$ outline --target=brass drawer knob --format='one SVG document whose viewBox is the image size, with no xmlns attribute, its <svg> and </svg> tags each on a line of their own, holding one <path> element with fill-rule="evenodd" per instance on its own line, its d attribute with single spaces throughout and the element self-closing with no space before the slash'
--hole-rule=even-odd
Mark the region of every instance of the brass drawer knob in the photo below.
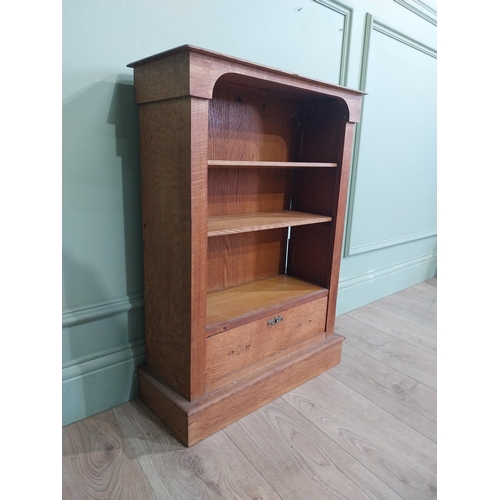
<svg viewBox="0 0 500 500">
<path fill-rule="evenodd" d="M 284 319 L 282 316 L 276 316 L 272 318 L 266 323 L 269 325 L 274 325 L 280 322 Z"/>
</svg>

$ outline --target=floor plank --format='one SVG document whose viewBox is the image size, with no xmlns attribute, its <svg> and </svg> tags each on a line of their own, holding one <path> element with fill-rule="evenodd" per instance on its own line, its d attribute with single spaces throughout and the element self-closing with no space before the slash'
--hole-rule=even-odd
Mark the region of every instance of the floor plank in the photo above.
<svg viewBox="0 0 500 500">
<path fill-rule="evenodd" d="M 64 427 L 62 433 L 63 450 L 62 467 L 62 500 L 137 500 L 138 498 L 146 500 L 157 500 L 140 466 L 136 460 L 128 456 L 124 450 L 124 440 L 112 411 L 105 412 Z"/>
<path fill-rule="evenodd" d="M 436 390 L 436 356 L 425 351 L 395 337 L 363 323 L 346 314 L 338 317 L 335 328 L 336 332 L 346 337 L 345 343 L 354 347 L 391 367 L 431 388 Z"/>
<path fill-rule="evenodd" d="M 281 500 L 277 494 L 225 434 L 220 432 L 187 449 L 175 440 L 171 434 L 139 400 L 114 408 L 114 413 L 125 437 L 125 447 L 128 453 L 138 460 L 158 499 L 244 499 Z"/>
<path fill-rule="evenodd" d="M 224 431 L 238 447 L 243 450 L 249 459 L 284 500 L 301 500 L 306 499 L 323 500 L 343 499 L 350 500 L 371 498 L 400 499 L 401 497 L 388 487 L 366 468 L 362 466 L 340 446 L 330 439 L 306 418 L 299 414 L 282 399 L 278 399 L 230 426 Z"/>
<path fill-rule="evenodd" d="M 437 395 L 435 391 L 424 385 L 349 345 L 344 343 L 341 363 L 327 372 L 327 373 L 390 413 L 434 442 L 437 440 L 437 424 L 436 420 L 437 408 Z"/>
<path fill-rule="evenodd" d="M 427 280 L 425 282 L 421 282 L 424 283 L 426 285 L 431 286 L 435 288 L 437 288 L 437 277 L 434 277 Z"/>
<path fill-rule="evenodd" d="M 400 315 L 377 306 L 373 304 L 370 304 L 361 308 L 351 311 L 347 315 L 364 323 L 371 326 L 422 349 L 432 354 L 437 355 L 437 349 L 436 328 L 422 325 L 413 320 L 408 319 Z"/>
<path fill-rule="evenodd" d="M 407 289 L 374 302 L 373 305 L 387 310 L 416 322 L 425 327 L 435 328 L 437 323 L 437 305 L 435 295 L 431 301 L 424 301 L 415 297 L 415 292 Z"/>
<path fill-rule="evenodd" d="M 396 492 L 406 499 L 436 498 L 436 444 L 424 436 L 334 378 L 325 373 L 285 395 L 283 399 L 296 409 Z"/>
<path fill-rule="evenodd" d="M 437 303 L 436 284 L 431 284 L 432 280 L 428 280 L 409 287 L 397 293 L 403 293 L 403 297 L 407 293 L 416 297 L 421 296 L 422 298 L 427 297 L 431 297 L 431 302 Z"/>
</svg>

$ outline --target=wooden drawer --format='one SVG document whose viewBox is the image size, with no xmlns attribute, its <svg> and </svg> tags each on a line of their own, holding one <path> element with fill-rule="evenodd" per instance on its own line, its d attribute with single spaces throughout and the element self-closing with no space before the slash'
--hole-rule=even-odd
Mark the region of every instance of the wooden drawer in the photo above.
<svg viewBox="0 0 500 500">
<path fill-rule="evenodd" d="M 269 357 L 295 344 L 325 331 L 325 327 L 327 304 L 327 296 L 322 298 L 306 303 L 210 337 L 206 340 L 206 386 L 213 388 L 218 385 L 216 382 L 231 373 L 242 369 L 265 358 Z"/>
</svg>

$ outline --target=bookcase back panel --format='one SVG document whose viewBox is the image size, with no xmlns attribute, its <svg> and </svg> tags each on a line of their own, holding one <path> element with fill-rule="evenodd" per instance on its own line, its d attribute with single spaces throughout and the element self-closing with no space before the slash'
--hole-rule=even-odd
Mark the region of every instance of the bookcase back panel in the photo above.
<svg viewBox="0 0 500 500">
<path fill-rule="evenodd" d="M 237 169 L 211 168 L 208 172 L 208 216 L 230 215 L 244 213 L 282 210 L 290 208 L 290 201 L 291 171 L 284 169 Z"/>
<path fill-rule="evenodd" d="M 296 103 L 268 97 L 257 91 L 244 88 L 240 91 L 232 89 L 218 88 L 216 85 L 209 109 L 209 136 L 208 159 L 268 161 L 289 161 L 294 158 L 298 123 L 298 108 Z"/>
<path fill-rule="evenodd" d="M 339 163 L 342 157 L 345 122 L 347 113 L 344 102 L 331 98 L 317 101 L 313 101 L 303 102 L 300 108 L 299 143 L 298 154 L 298 161 L 311 162 L 332 162 Z"/>
<path fill-rule="evenodd" d="M 336 178 L 339 173 L 339 169 L 329 169 L 310 168 L 306 169 L 296 169 L 293 173 L 292 208 L 294 210 L 329 216 L 334 216 L 336 211 L 336 205 L 334 196 L 334 192 L 336 183 Z"/>
<path fill-rule="evenodd" d="M 331 271 L 332 233 L 332 228 L 330 223 L 301 226 L 291 228 L 290 244 L 288 262 L 288 272 L 293 276 L 297 277 L 326 288 L 329 288 L 329 279 Z"/>
<path fill-rule="evenodd" d="M 207 291 L 210 292 L 224 289 L 260 279 L 275 276 L 284 272 L 288 228 L 270 230 L 227 235 L 210 238 L 208 240 L 207 265 Z"/>
</svg>

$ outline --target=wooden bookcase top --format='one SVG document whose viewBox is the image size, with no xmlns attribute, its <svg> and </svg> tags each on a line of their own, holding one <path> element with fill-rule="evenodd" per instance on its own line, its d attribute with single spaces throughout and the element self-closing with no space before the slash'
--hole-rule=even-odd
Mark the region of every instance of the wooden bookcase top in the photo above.
<svg viewBox="0 0 500 500">
<path fill-rule="evenodd" d="M 215 84 L 222 76 L 226 86 L 257 88 L 261 91 L 276 95 L 286 95 L 287 99 L 303 99 L 307 97 L 312 100 L 333 96 L 344 101 L 347 107 L 348 121 L 359 122 L 361 110 L 361 99 L 365 92 L 314 79 L 241 59 L 191 45 L 184 45 L 132 62 L 126 66 L 134 69 L 135 100 L 137 104 L 185 96 L 190 96 L 211 99 Z"/>
</svg>

